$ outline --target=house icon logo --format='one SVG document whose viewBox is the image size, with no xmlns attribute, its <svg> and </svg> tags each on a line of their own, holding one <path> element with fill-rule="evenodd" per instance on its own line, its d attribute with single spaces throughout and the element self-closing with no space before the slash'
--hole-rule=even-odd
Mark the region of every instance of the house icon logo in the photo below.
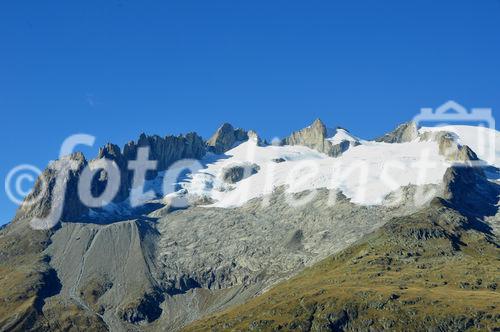
<svg viewBox="0 0 500 332">
<path fill-rule="evenodd" d="M 495 121 L 490 108 L 473 108 L 469 111 L 465 107 L 454 101 L 449 101 L 435 109 L 429 108 L 422 108 L 419 113 L 412 119 L 418 127 L 426 126 L 427 127 L 440 127 L 445 126 L 448 128 L 461 125 L 473 126 L 477 127 L 477 137 L 469 137 L 471 147 L 478 155 L 482 159 L 481 166 L 486 162 L 492 165 L 496 160 L 496 138 Z"/>
<path fill-rule="evenodd" d="M 474 108 L 469 112 L 466 108 L 454 101 L 449 101 L 434 110 L 431 108 L 422 108 L 420 113 L 412 119 L 417 123 L 430 122 L 445 124 L 464 124 L 479 123 L 491 129 L 495 129 L 495 122 L 490 108 Z"/>
</svg>

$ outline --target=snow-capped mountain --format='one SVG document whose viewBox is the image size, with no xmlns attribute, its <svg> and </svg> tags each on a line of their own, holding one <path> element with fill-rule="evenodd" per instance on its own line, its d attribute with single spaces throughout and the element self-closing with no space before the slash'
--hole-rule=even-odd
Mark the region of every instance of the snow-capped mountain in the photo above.
<svg viewBox="0 0 500 332">
<path fill-rule="evenodd" d="M 458 237 L 470 231 L 467 236 L 497 241 L 499 220 L 497 210 L 500 133 L 489 129 L 465 126 L 428 127 L 419 128 L 411 121 L 374 140 L 361 139 L 341 127 L 330 131 L 319 119 L 275 144 L 269 144 L 255 133 L 224 124 L 206 142 L 195 133 L 166 137 L 141 135 L 138 141 L 129 143 L 122 149 L 110 143 L 101 148 L 96 159 L 88 161 L 79 153 L 54 162 L 42 175 L 50 188 L 36 204 L 21 206 L 12 223 L 0 232 L 0 245 L 6 277 L 0 280 L 1 296 L 9 304 L 0 316 L 0 325 L 7 329 L 46 330 L 76 326 L 81 330 L 142 331 L 179 330 L 194 321 L 247 302 L 294 276 L 324 259 L 362 243 L 363 249 L 348 261 L 362 261 L 371 251 L 392 247 L 385 257 L 404 254 L 407 261 L 426 255 L 422 248 L 433 252 L 436 247 L 424 241 L 439 239 L 439 251 L 461 262 Z M 78 198 L 78 182 L 86 166 L 104 159 L 114 162 L 121 175 L 117 196 L 103 207 L 87 207 Z M 137 187 L 127 163 L 137 158 L 142 147 L 149 147 L 149 159 L 157 160 L 157 168 L 147 173 L 144 186 Z M 32 218 L 46 218 L 54 206 L 52 202 L 65 202 L 55 228 L 35 231 L 29 226 Z M 65 175 L 65 193 L 57 184 L 57 164 L 70 161 L 77 166 Z M 95 176 L 91 187 L 94 195 L 102 194 L 108 183 L 108 174 L 103 170 Z M 377 258 L 364 264 L 360 274 L 390 259 Z M 384 245 L 377 247 L 379 242 L 363 242 L 382 232 Z M 376 274 L 401 271 L 401 266 L 388 270 L 384 270 L 367 278 L 376 280 Z M 400 231 L 392 231 L 408 221 L 409 226 Z M 18 282 L 17 289 L 8 283 L 14 277 Z M 451 241 L 450 249 L 443 248 L 444 239 Z M 254 311 L 257 326 L 264 321 Z M 346 313 L 347 320 L 356 321 L 356 317 Z M 485 257 L 484 266 L 492 263 Z"/>
<path fill-rule="evenodd" d="M 500 147 L 500 137 L 498 132 L 486 128 L 467 126 L 448 126 L 446 127 L 421 127 L 416 137 L 410 141 L 396 144 L 358 139 L 344 129 L 338 128 L 332 137 L 325 138 L 335 145 L 345 141 L 350 143 L 349 148 L 339 156 L 332 157 L 307 147 L 298 145 L 262 146 L 254 139 L 250 139 L 225 152 L 224 157 L 220 158 L 209 155 L 201 160 L 204 168 L 190 175 L 189 179 L 181 182 L 182 190 L 180 195 L 206 198 L 207 206 L 222 207 L 233 207 L 240 206 L 252 199 L 271 194 L 278 187 L 285 186 L 288 193 L 295 193 L 322 188 L 341 191 L 354 203 L 364 205 L 382 204 L 389 194 L 405 186 L 412 185 L 440 185 L 445 171 L 457 160 L 451 160 L 440 152 L 438 138 L 426 139 L 424 133 L 448 132 L 453 134 L 453 140 L 459 145 L 466 145 L 478 152 L 479 159 L 488 159 L 492 135 L 495 143 Z M 251 164 L 259 166 L 259 171 L 236 183 L 226 183 L 223 179 L 224 171 L 232 166 Z M 490 165 L 498 167 L 500 158 L 496 149 L 496 160 Z"/>
</svg>

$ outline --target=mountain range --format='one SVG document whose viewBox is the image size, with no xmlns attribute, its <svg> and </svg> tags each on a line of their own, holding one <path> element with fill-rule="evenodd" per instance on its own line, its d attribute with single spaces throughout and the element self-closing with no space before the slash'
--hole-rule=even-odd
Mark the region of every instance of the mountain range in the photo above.
<svg viewBox="0 0 500 332">
<path fill-rule="evenodd" d="M 100 148 L 96 158 L 89 160 L 79 151 L 51 163 L 38 179 L 26 203 L 39 196 L 34 204 L 22 204 L 10 223 L 0 231 L 0 331 L 383 331 L 457 331 L 500 330 L 500 214 L 498 210 L 500 149 L 491 149 L 492 143 L 500 148 L 500 133 L 488 128 L 467 126 L 421 127 L 411 121 L 374 140 L 363 140 L 341 127 L 330 129 L 320 119 L 280 140 L 266 141 L 255 132 L 223 124 L 207 141 L 195 133 L 176 136 L 142 135 L 122 148 L 110 143 Z M 102 206 L 90 207 L 80 200 L 78 186 L 86 168 L 105 160 L 113 161 L 120 175 L 116 195 Z M 156 161 L 156 167 L 147 171 L 139 189 L 129 166 L 147 146 L 150 160 Z M 94 198 L 104 193 L 112 176 L 104 170 L 97 170 L 89 186 Z M 39 227 L 32 221 L 49 217 L 58 204 L 63 209 L 52 227 Z M 64 178 L 64 191 L 58 184 L 59 169 L 70 161 L 73 166 Z"/>
</svg>

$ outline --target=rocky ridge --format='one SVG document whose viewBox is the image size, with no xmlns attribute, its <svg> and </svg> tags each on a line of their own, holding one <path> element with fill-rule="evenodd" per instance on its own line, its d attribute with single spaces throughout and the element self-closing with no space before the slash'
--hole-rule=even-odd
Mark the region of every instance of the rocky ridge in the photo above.
<svg viewBox="0 0 500 332">
<path fill-rule="evenodd" d="M 410 142 L 418 137 L 418 129 L 416 123 L 412 121 L 399 125 L 397 128 L 381 137 L 374 140 L 378 142 L 395 143 L 399 143 Z"/>
<path fill-rule="evenodd" d="M 45 182 L 48 188 L 44 193 L 43 197 L 34 204 L 22 204 L 13 221 L 36 217 L 41 218 L 47 216 L 51 210 L 51 202 L 53 197 L 65 196 L 65 202 L 62 214 L 61 220 L 72 221 L 80 220 L 88 215 L 89 209 L 80 202 L 77 189 L 79 177 L 86 166 L 105 158 L 115 163 L 121 175 L 121 183 L 114 202 L 122 202 L 127 199 L 132 188 L 132 180 L 133 172 L 128 169 L 128 161 L 136 159 L 138 148 L 149 147 L 149 159 L 158 161 L 157 169 L 146 174 L 146 179 L 152 179 L 160 172 L 165 170 L 175 161 L 183 159 L 200 159 L 205 155 L 206 151 L 205 143 L 201 137 L 194 133 L 190 133 L 185 135 L 160 137 L 156 135 L 150 136 L 141 134 L 137 142 L 132 141 L 126 144 L 122 151 L 117 145 L 109 143 L 99 149 L 97 158 L 88 162 L 80 152 L 53 162 L 49 166 L 38 179 L 32 192 L 25 201 L 28 202 L 39 195 Z M 94 196 L 100 195 L 106 186 L 107 180 L 107 174 L 102 169 L 93 179 L 91 191 Z M 65 178 L 65 188 L 56 186 L 56 180 L 60 172 L 68 161 L 72 163 L 68 174 Z M 64 193 L 55 194 L 57 190 L 64 190 Z"/>
</svg>

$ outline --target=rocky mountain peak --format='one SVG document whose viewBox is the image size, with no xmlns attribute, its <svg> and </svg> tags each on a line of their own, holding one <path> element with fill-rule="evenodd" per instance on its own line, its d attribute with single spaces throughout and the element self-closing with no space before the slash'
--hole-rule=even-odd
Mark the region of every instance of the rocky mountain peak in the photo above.
<svg viewBox="0 0 500 332">
<path fill-rule="evenodd" d="M 325 124 L 323 122 L 320 118 L 316 118 L 313 122 L 310 127 L 317 129 L 318 131 L 325 132 L 326 128 Z"/>
<path fill-rule="evenodd" d="M 335 144 L 327 140 L 329 132 L 325 124 L 318 118 L 311 124 L 311 125 L 298 131 L 293 132 L 290 136 L 284 139 L 282 143 L 285 145 L 300 145 L 308 147 L 333 157 L 339 156 L 349 148 L 350 144 L 349 142 L 345 141 Z"/>
<path fill-rule="evenodd" d="M 413 140 L 418 137 L 418 129 L 416 124 L 413 120 L 400 125 L 394 130 L 388 133 L 383 136 L 376 139 L 375 141 L 379 142 L 394 143 L 400 143 L 409 142 Z"/>
<path fill-rule="evenodd" d="M 51 209 L 56 208 L 55 204 L 59 204 L 60 200 L 52 200 L 53 196 L 66 195 L 65 203 L 62 212 L 61 219 L 69 220 L 76 219 L 88 210 L 80 201 L 77 194 L 77 189 L 79 177 L 83 169 L 87 166 L 88 162 L 81 152 L 77 152 L 70 155 L 51 162 L 38 178 L 31 193 L 26 198 L 17 211 L 14 221 L 36 218 L 46 218 L 51 213 Z M 66 173 L 63 181 L 57 181 L 61 172 Z"/>
<path fill-rule="evenodd" d="M 422 133 L 419 135 L 420 141 L 433 141 L 438 143 L 439 149 L 439 153 L 444 156 L 448 160 L 453 162 L 464 163 L 471 161 L 476 161 L 479 159 L 474 151 L 468 146 L 459 144 L 457 140 L 456 135 L 450 132 L 446 131 L 436 131 L 432 132 L 428 131 Z"/>
<path fill-rule="evenodd" d="M 311 125 L 300 130 L 294 132 L 288 137 L 284 139 L 284 144 L 289 145 L 302 145 L 307 146 L 320 151 L 324 151 L 324 141 L 326 138 L 326 127 L 320 119 L 316 119 Z"/>
<path fill-rule="evenodd" d="M 111 159 L 115 160 L 114 159 L 122 155 L 120 147 L 118 145 L 110 143 L 107 143 L 107 144 L 100 148 L 99 149 L 97 158 L 99 159 L 104 158 Z"/>
<path fill-rule="evenodd" d="M 212 136 L 206 143 L 208 150 L 212 152 L 217 154 L 221 154 L 229 150 L 235 146 L 239 142 L 246 141 L 248 138 L 248 133 L 244 130 L 239 128 L 235 129 L 232 125 L 228 123 L 224 123 Z"/>
</svg>

